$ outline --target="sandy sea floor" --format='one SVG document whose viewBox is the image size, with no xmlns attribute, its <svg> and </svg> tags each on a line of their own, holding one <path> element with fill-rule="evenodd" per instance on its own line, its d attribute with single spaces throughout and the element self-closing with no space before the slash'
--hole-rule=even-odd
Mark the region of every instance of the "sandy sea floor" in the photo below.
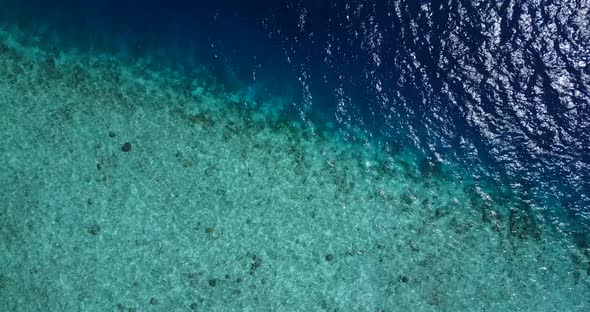
<svg viewBox="0 0 590 312">
<path fill-rule="evenodd" d="M 104 55 L 63 51 L 47 42 L 37 43 L 25 34 L 3 30 L 0 37 L 0 311 L 590 311 L 589 245 L 561 234 L 545 222 L 525 200 L 498 198 L 464 180 L 450 177 L 445 168 L 416 165 L 403 149 L 386 157 L 359 144 L 340 139 L 328 129 L 312 131 L 289 114 L 286 100 L 268 95 L 255 101 L 227 91 L 204 71 L 193 78 Z"/>
</svg>

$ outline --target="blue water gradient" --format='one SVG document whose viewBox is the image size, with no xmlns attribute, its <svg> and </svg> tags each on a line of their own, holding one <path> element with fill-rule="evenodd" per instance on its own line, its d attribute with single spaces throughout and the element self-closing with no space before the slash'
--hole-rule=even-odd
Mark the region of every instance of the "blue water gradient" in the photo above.
<svg viewBox="0 0 590 312">
<path fill-rule="evenodd" d="M 193 66 L 207 64 L 226 88 L 252 87 L 254 96 L 280 94 L 292 99 L 293 114 L 305 121 L 317 124 L 332 124 L 351 140 L 366 140 L 368 148 L 384 148 L 393 154 L 401 148 L 418 150 L 422 168 L 432 168 L 444 163 L 457 175 L 465 175 L 487 185 L 495 185 L 499 198 L 505 194 L 520 196 L 523 202 L 543 212 L 555 223 L 575 231 L 589 231 L 590 225 L 590 30 L 587 19 L 590 11 L 583 1 L 429 1 L 155 1 L 112 0 L 106 1 L 9 1 L 4 1 L 0 18 L 25 28 L 30 27 L 49 36 L 58 33 L 66 48 L 117 53 L 131 59 L 151 57 L 155 66 L 174 66 L 190 72 Z"/>
</svg>

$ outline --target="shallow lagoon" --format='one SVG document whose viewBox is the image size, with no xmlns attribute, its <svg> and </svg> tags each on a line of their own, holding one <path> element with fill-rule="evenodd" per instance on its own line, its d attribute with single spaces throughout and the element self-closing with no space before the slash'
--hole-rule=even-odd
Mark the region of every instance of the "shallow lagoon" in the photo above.
<svg viewBox="0 0 590 312">
<path fill-rule="evenodd" d="M 107 54 L 90 54 L 59 50 L 13 29 L 1 32 L 0 55 L 1 159 L 0 190 L 0 307 L 6 311 L 159 311 L 353 311 L 518 311 L 585 311 L 589 309 L 589 249 L 584 237 L 567 237 L 544 220 L 525 196 L 488 190 L 452 173 L 460 169 L 416 160 L 411 149 L 402 146 L 388 153 L 342 138 L 327 125 L 311 125 L 299 123 L 285 99 L 271 94 L 254 98 L 241 90 L 226 91 L 205 68 L 191 76 L 165 68 L 155 69 L 138 62 L 129 62 Z"/>
</svg>

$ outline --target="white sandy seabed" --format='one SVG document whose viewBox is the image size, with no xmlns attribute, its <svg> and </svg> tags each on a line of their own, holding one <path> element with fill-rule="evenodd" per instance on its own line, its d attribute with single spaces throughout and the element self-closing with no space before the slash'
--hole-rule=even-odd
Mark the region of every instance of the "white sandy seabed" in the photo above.
<svg viewBox="0 0 590 312">
<path fill-rule="evenodd" d="M 419 171 L 403 151 L 387 158 L 358 144 L 342 140 L 329 131 L 311 131 L 280 110 L 285 101 L 271 95 L 256 103 L 225 91 L 205 72 L 190 79 L 167 69 L 152 70 L 138 62 L 133 64 L 108 56 L 66 52 L 21 33 L 1 31 L 0 39 L 0 311 L 590 311 L 589 246 L 561 235 L 535 214 L 535 209 L 516 200 L 494 198 L 466 181 L 451 178 L 442 170 Z"/>
</svg>

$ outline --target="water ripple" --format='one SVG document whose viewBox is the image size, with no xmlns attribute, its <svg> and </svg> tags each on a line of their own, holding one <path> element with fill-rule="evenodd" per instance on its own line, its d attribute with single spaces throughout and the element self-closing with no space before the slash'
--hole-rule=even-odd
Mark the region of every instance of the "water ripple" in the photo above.
<svg viewBox="0 0 590 312">
<path fill-rule="evenodd" d="M 435 1 L 431 2 L 391 1 L 369 4 L 359 1 L 345 1 L 328 4 L 311 4 L 305 1 L 296 1 L 291 8 L 299 13 L 297 20 L 299 27 L 291 27 L 284 20 L 269 24 L 270 33 L 280 34 L 288 57 L 294 63 L 307 93 L 304 112 L 309 112 L 311 107 L 333 113 L 343 132 L 358 131 L 402 144 L 412 144 L 430 155 L 435 154 L 469 168 L 474 174 L 511 184 L 511 188 L 542 200 L 544 208 L 552 210 L 556 214 L 575 218 L 588 214 L 590 181 L 590 65 L 589 1 L 501 1 Z M 324 98 L 335 98 L 333 106 L 327 105 Z"/>
</svg>

